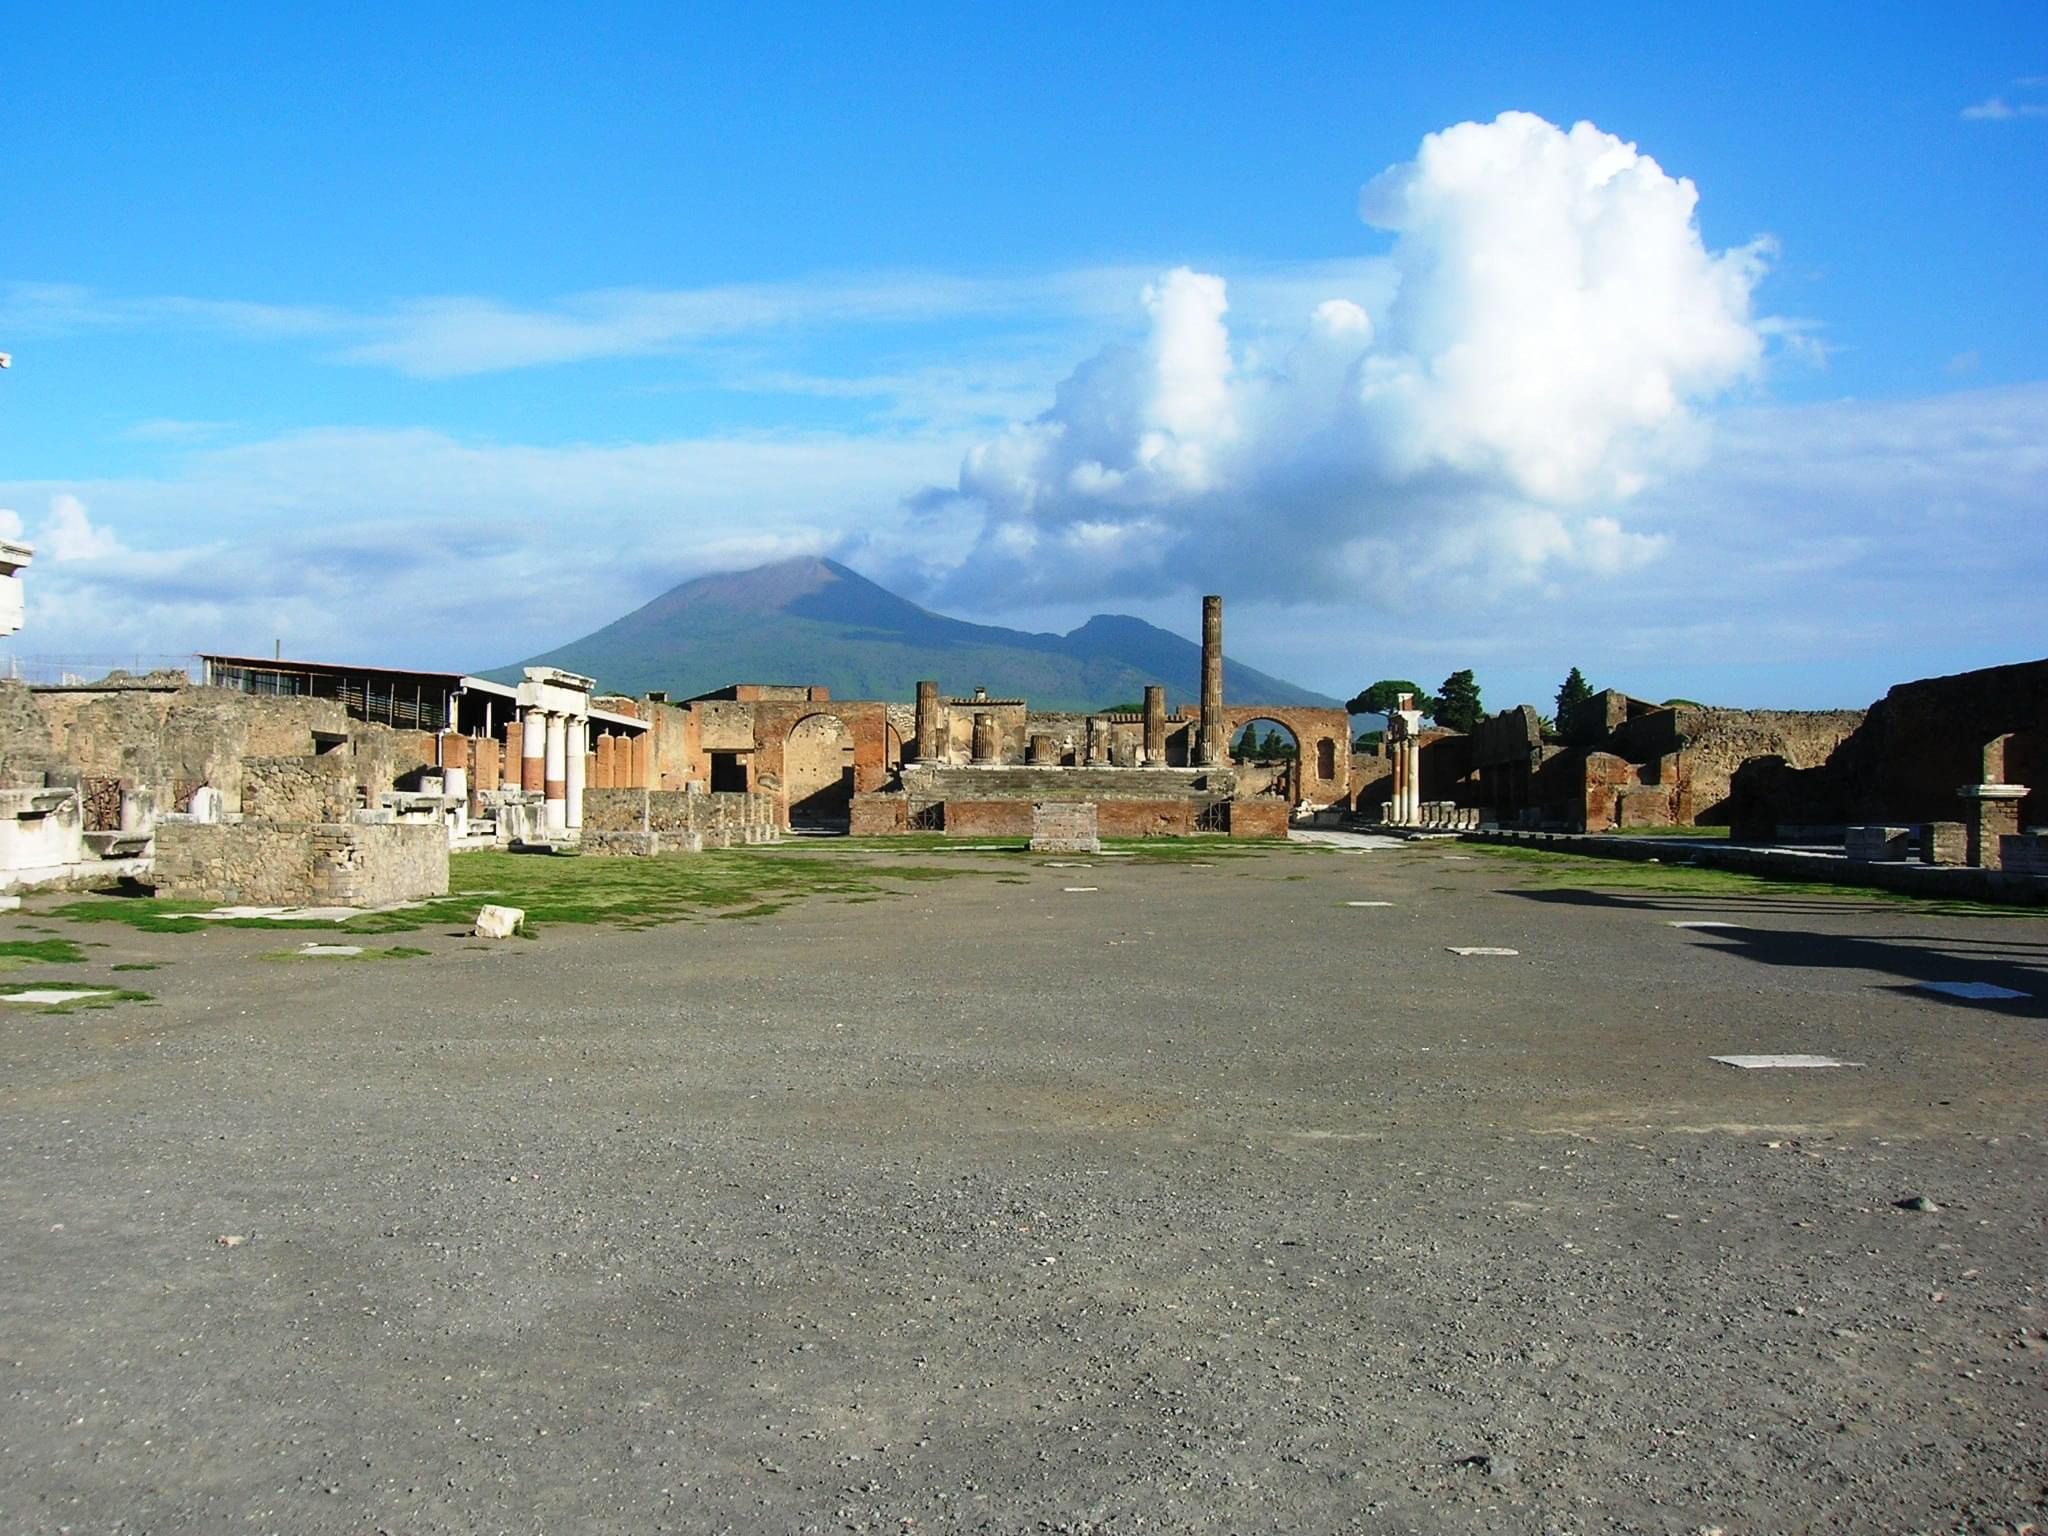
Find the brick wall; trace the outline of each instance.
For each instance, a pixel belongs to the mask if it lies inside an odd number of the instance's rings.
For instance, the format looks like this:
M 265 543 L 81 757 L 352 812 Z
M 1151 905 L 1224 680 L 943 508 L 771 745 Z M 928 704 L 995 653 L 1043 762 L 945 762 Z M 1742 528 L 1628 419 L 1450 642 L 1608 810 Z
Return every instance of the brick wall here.
M 288 824 L 269 822 L 210 824 L 176 821 L 158 825 L 152 879 L 160 897 L 252 905 L 380 905 L 446 894 L 449 886 L 449 852 L 446 831 L 438 825 L 379 824 Z

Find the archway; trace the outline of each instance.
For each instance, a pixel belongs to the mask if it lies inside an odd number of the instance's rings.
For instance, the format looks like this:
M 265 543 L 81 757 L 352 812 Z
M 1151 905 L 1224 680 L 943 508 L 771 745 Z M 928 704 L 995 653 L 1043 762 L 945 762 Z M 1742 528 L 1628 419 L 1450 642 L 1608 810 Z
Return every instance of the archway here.
M 1239 723 L 1232 731 L 1230 754 L 1238 774 L 1238 795 L 1273 795 L 1294 802 L 1300 778 L 1301 740 L 1288 724 L 1269 716 L 1252 716 Z
M 849 824 L 854 783 L 854 739 L 848 727 L 834 715 L 820 713 L 803 717 L 792 727 L 785 747 L 783 777 L 791 823 L 844 828 Z

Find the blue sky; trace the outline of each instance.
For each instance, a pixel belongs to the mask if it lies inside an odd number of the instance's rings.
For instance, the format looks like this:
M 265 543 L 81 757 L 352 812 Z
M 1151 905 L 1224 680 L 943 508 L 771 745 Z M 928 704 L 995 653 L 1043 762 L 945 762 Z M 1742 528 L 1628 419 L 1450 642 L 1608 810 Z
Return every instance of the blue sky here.
M 1569 665 L 1635 693 L 1790 706 L 1862 703 L 1903 678 L 2043 655 L 2041 513 L 2048 496 L 2048 12 L 2040 6 L 1597 8 L 1515 17 L 1496 7 L 752 8 L 374 8 L 338 15 L 81 5 L 0 22 L 0 350 L 0 500 L 39 547 L 21 656 L 264 648 L 392 662 L 490 666 L 582 633 L 689 574 L 794 552 L 826 552 L 963 617 L 1062 629 L 1097 610 L 1135 611 L 1186 632 L 1200 590 L 1229 594 L 1234 652 L 1329 691 L 1474 665 L 1492 703 L 1544 697 Z M 1401 166 L 1368 213 L 1360 189 Z

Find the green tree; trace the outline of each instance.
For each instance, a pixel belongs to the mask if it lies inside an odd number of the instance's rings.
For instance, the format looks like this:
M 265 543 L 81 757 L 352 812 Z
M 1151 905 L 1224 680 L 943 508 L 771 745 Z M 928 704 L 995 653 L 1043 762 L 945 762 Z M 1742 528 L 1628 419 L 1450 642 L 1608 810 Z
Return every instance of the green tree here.
M 1347 702 L 1347 711 L 1352 714 L 1385 714 L 1395 708 L 1400 694 L 1406 693 L 1414 695 L 1417 708 L 1426 715 L 1431 714 L 1433 701 L 1419 685 L 1409 680 L 1383 679 L 1370 686 Z
M 1268 729 L 1261 753 L 1261 758 L 1265 761 L 1274 761 L 1292 757 L 1293 753 L 1290 743 L 1276 727 Z
M 1246 761 L 1254 759 L 1258 754 L 1258 738 L 1256 725 L 1247 725 L 1231 749 L 1231 756 L 1238 761 Z
M 1460 732 L 1470 732 L 1485 716 L 1479 685 L 1472 669 L 1462 669 L 1450 675 L 1439 688 L 1433 715 L 1439 724 Z
M 1364 752 L 1371 751 L 1377 748 L 1385 741 L 1385 730 L 1372 730 L 1359 733 L 1354 740 L 1353 747 L 1355 751 Z
M 1559 725 L 1568 730 L 1577 706 L 1591 698 L 1594 692 L 1579 668 L 1573 666 L 1557 692 L 1555 718 Z

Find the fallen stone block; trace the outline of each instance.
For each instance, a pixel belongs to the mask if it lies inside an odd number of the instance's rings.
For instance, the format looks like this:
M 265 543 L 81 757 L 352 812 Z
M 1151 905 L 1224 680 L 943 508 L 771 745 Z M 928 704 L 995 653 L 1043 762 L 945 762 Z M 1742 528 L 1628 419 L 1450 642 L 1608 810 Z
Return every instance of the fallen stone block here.
M 488 904 L 480 907 L 473 930 L 476 937 L 498 939 L 507 938 L 515 935 L 523 923 L 525 915 L 523 909 Z

